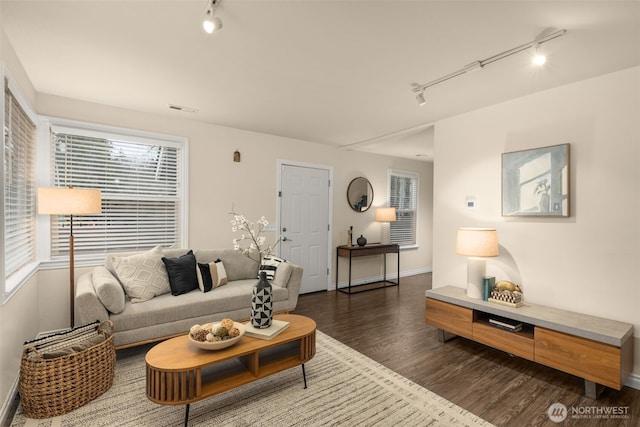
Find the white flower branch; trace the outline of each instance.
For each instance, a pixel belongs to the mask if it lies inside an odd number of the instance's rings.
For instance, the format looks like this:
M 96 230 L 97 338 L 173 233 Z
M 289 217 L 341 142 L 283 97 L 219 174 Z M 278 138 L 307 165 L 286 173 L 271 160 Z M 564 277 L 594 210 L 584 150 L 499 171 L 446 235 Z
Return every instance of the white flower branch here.
M 266 242 L 266 237 L 262 236 L 263 231 L 269 223 L 267 219 L 263 216 L 255 223 L 247 220 L 244 215 L 237 213 L 233 207 L 230 213 L 233 217 L 231 223 L 233 232 L 241 232 L 240 238 L 233 238 L 233 244 L 234 250 L 240 251 L 246 256 L 257 262 L 261 262 L 262 258 L 266 255 L 270 255 L 278 244 L 280 239 L 271 245 L 264 246 Z M 257 252 L 257 259 L 252 255 Z

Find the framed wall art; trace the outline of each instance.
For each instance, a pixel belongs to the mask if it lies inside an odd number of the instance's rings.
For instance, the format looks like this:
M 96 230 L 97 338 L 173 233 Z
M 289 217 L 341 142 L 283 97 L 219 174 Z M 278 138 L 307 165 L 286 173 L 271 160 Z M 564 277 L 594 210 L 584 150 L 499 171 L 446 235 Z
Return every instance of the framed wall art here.
M 565 144 L 506 153 L 502 153 L 502 216 L 508 216 L 565 217 L 569 217 L 569 166 L 570 144 Z

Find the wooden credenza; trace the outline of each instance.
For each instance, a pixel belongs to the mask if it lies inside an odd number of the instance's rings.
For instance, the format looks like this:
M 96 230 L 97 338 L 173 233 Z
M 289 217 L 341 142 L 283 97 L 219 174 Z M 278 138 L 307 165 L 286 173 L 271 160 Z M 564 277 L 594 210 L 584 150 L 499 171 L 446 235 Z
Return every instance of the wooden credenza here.
M 439 338 L 442 342 L 457 335 L 473 340 L 523 358 L 584 378 L 586 396 L 596 399 L 604 385 L 620 391 L 633 368 L 633 325 L 626 323 L 534 304 L 525 303 L 523 307 L 515 308 L 466 297 L 465 289 L 451 286 L 426 291 L 426 322 L 438 328 Z M 497 316 L 522 323 L 522 330 L 515 332 L 501 329 L 491 325 L 488 320 Z

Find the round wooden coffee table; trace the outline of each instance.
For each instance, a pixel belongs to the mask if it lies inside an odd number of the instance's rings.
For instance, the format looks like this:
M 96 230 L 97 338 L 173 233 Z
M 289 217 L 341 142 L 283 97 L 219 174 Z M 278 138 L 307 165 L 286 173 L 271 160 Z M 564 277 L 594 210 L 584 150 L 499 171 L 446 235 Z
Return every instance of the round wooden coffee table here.
M 146 380 L 147 398 L 156 403 L 166 405 L 186 405 L 185 416 L 185 427 L 188 422 L 190 403 L 195 402 L 293 367 L 302 365 L 303 381 L 306 389 L 306 376 L 303 364 L 315 356 L 315 340 L 316 322 L 304 316 L 288 314 L 274 316 L 275 319 L 289 322 L 289 326 L 278 335 L 269 340 L 243 336 L 238 343 L 226 349 L 214 351 L 202 350 L 190 343 L 188 334 L 167 340 L 153 347 L 146 355 Z M 204 376 L 203 368 L 207 368 Z

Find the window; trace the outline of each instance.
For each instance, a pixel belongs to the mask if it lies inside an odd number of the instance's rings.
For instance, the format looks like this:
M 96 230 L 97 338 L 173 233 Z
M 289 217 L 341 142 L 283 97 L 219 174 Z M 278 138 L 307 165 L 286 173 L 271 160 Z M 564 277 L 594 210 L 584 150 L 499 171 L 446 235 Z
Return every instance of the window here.
M 389 206 L 396 208 L 396 213 L 397 221 L 390 223 L 390 242 L 405 246 L 416 245 L 417 211 L 418 179 L 418 175 L 414 173 L 390 170 L 389 175 L 389 189 L 388 193 L 389 201 Z
M 20 280 L 7 280 L 28 265 L 35 262 L 36 254 L 35 229 L 35 192 L 36 180 L 35 176 L 36 146 L 37 141 L 36 126 L 29 116 L 21 106 L 5 80 L 3 145 L 4 175 L 4 199 L 3 214 L 5 295 L 11 292 L 18 284 Z
M 118 251 L 131 251 L 149 248 L 157 245 L 178 247 L 183 244 L 185 213 L 183 164 L 186 156 L 186 142 L 148 135 L 142 136 L 115 134 L 107 131 L 70 128 L 53 125 L 51 131 L 52 185 L 56 187 L 93 188 L 102 190 L 102 214 L 73 217 L 74 249 L 78 256 Z M 66 216 L 53 216 L 51 222 L 51 257 L 66 256 L 69 251 L 68 239 L 70 218 Z

